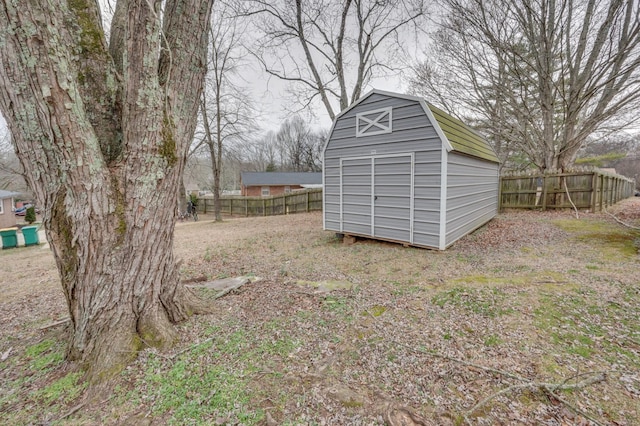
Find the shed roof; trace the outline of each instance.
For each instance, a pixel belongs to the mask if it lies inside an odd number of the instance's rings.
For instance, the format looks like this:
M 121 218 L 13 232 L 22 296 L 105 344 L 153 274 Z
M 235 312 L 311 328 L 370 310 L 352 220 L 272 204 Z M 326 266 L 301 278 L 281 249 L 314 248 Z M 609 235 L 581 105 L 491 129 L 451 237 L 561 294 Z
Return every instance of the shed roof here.
M 392 97 L 412 100 L 420 103 L 426 115 L 427 115 L 439 134 L 446 149 L 498 163 L 500 162 L 492 148 L 486 140 L 478 133 L 458 119 L 436 107 L 428 103 L 423 98 L 415 96 L 390 92 L 374 89 L 363 96 L 345 110 L 338 115 L 334 121 L 334 127 L 337 120 L 373 94 L 377 94 Z M 330 138 L 328 138 L 324 148 L 326 148 Z
M 495 162 L 500 162 L 493 150 L 484 138 L 468 126 L 458 119 L 448 114 L 434 106 L 427 103 L 427 104 L 435 119 L 452 146 L 453 150 L 473 156 Z
M 241 172 L 241 181 L 244 186 L 258 186 L 281 185 L 299 185 L 322 184 L 322 172 Z

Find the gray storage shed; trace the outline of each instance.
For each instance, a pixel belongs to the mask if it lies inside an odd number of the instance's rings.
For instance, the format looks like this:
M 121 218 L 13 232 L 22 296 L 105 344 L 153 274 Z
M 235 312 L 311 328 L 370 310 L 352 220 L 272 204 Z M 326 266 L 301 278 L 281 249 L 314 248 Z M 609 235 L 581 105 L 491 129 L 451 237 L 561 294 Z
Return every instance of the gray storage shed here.
M 443 250 L 460 238 L 481 226 L 496 215 L 498 209 L 499 161 L 489 144 L 478 134 L 459 120 L 429 104 L 422 98 L 373 89 L 336 117 L 323 152 L 323 229 L 350 235 L 393 241 L 411 245 Z

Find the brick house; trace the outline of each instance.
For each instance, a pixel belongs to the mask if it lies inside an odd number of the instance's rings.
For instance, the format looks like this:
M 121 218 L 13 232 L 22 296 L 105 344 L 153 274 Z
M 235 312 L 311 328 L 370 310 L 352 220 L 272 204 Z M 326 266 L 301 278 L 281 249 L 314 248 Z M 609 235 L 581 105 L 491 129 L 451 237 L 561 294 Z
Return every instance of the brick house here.
M 17 221 L 14 212 L 14 201 L 13 197 L 19 194 L 10 192 L 4 190 L 0 190 L 0 229 L 13 227 L 16 226 Z
M 269 196 L 280 195 L 305 188 L 322 187 L 322 172 L 241 172 L 241 196 Z

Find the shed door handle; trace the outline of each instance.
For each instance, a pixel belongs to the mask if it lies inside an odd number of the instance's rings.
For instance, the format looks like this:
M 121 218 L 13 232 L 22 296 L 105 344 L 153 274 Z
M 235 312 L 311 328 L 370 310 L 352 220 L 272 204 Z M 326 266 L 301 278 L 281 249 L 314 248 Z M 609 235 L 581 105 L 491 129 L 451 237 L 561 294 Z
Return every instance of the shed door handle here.
M 374 201 L 378 199 L 378 197 L 376 196 L 374 196 Z

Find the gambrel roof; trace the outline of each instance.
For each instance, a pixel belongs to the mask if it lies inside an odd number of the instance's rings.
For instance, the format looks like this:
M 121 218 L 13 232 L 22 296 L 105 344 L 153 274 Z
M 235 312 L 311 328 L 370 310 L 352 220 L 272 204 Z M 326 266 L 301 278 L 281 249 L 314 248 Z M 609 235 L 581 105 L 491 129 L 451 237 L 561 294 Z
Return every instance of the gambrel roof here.
M 499 160 L 491 147 L 484 138 L 468 126 L 458 119 L 437 108 L 431 104 L 427 103 L 429 109 L 433 115 L 439 126 L 450 143 L 454 151 L 491 161 L 500 163 Z
M 482 136 L 460 120 L 430 104 L 423 98 L 416 96 L 395 93 L 374 89 L 363 96 L 336 117 L 334 124 L 343 116 L 374 94 L 415 101 L 419 103 L 440 137 L 444 146 L 448 152 L 452 151 L 493 162 L 498 163 L 500 162 L 491 146 Z M 371 134 L 392 133 L 392 115 L 390 109 L 379 109 L 381 110 L 370 111 L 365 114 L 358 114 L 357 121 L 356 137 Z M 375 133 L 364 133 L 371 128 Z M 360 128 L 361 124 L 365 127 Z

